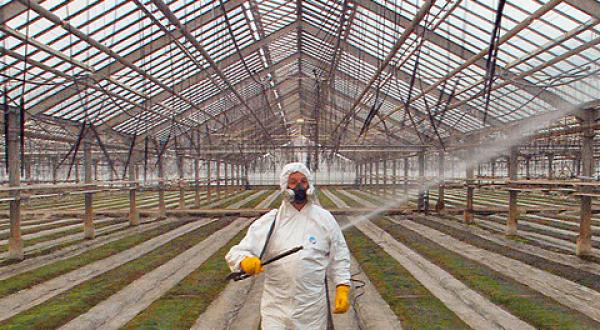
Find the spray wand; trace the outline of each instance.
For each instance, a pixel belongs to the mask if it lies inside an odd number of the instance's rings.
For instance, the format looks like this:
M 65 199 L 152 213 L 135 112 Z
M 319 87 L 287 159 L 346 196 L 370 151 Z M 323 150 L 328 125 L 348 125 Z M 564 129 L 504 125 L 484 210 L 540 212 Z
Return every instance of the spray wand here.
M 265 266 L 278 260 L 288 256 L 296 253 L 303 249 L 303 246 L 298 246 L 294 248 L 293 248 L 273 257 L 262 263 L 262 266 Z M 243 280 L 251 276 L 243 271 L 242 269 L 241 271 L 235 272 L 230 273 L 226 278 L 227 281 L 232 280 L 236 281 Z

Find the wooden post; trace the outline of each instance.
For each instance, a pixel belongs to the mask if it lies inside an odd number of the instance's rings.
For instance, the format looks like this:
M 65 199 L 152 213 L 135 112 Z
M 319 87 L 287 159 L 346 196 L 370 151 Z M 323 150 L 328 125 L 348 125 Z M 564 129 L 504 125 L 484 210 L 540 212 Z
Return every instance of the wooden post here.
M 93 222 L 93 193 L 85 193 L 84 196 L 85 210 L 84 219 L 84 235 L 86 239 L 95 239 L 95 230 Z M 92 158 L 91 160 L 92 152 L 91 144 L 86 137 L 83 147 L 84 147 L 84 179 L 85 183 L 92 183 Z
M 184 210 L 185 206 L 185 191 L 184 187 L 185 183 L 184 182 L 184 159 L 183 155 L 178 155 L 177 158 L 177 166 L 179 181 L 178 183 L 179 187 L 179 208 Z
M 199 183 L 200 179 L 199 168 L 199 159 L 195 158 L 194 161 L 194 191 L 195 189 L 194 206 L 196 208 L 200 208 L 200 188 Z
M 158 196 L 159 200 L 158 207 L 158 218 L 161 219 L 167 218 L 166 217 L 165 190 L 164 167 L 164 161 L 163 156 L 159 152 L 158 159 L 158 178 L 159 182 L 158 189 Z
M 576 256 L 587 256 L 592 254 L 592 232 L 591 228 L 592 214 L 592 197 L 588 196 L 581 196 L 580 213 L 580 220 L 579 233 L 576 244 Z M 582 175 L 587 178 L 592 178 L 594 166 L 594 137 L 595 133 L 593 128 L 586 128 L 583 132 L 581 151 L 582 171 Z M 591 127 L 594 123 L 595 119 L 596 111 L 588 109 L 584 109 L 581 116 L 583 126 Z M 581 191 L 583 194 L 592 192 L 592 186 L 582 186 Z
M 444 179 L 445 175 L 444 171 L 445 161 L 445 155 L 443 150 L 440 150 L 438 154 L 438 178 L 439 182 L 438 183 L 438 197 L 436 205 L 436 211 L 441 212 L 445 207 L 445 202 Z
M 519 213 L 517 207 L 518 195 L 518 191 L 514 190 L 509 190 L 509 212 L 508 216 L 506 229 L 505 233 L 510 236 L 517 234 L 518 220 Z M 518 146 L 513 146 L 510 148 L 509 165 L 508 172 L 510 180 L 517 180 L 518 162 Z
M 467 185 L 466 207 L 464 211 L 464 221 L 468 224 L 472 224 L 474 220 L 473 208 L 474 186 L 474 166 L 467 163 L 466 170 L 466 187 Z
M 16 108 L 10 108 L 7 114 L 8 130 L 8 144 L 7 149 L 9 162 L 8 166 L 9 184 L 10 187 L 20 187 L 20 144 L 19 131 L 20 133 L 19 117 Z M 23 242 L 21 236 L 21 203 L 19 190 L 13 190 L 8 193 L 12 200 L 9 203 L 9 213 L 10 221 L 8 255 L 8 259 L 13 260 L 24 260 Z
M 130 163 L 129 168 L 129 181 L 133 182 L 129 184 L 129 204 L 130 208 L 129 215 L 129 222 L 130 226 L 135 226 L 139 225 L 140 221 L 139 213 L 137 209 L 137 203 L 136 196 L 138 183 L 133 181 L 137 181 L 137 167 L 136 163 L 138 158 L 137 157 L 137 153 L 134 151 L 132 151 Z

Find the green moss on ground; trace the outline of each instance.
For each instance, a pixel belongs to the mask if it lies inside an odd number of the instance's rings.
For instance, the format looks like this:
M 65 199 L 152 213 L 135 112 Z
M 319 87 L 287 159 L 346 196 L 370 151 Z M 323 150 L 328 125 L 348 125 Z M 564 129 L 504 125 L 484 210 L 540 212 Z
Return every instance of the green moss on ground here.
M 52 263 L 34 270 L 23 273 L 4 280 L 0 280 L 0 298 L 33 286 L 91 263 L 95 261 L 103 259 L 128 249 L 152 238 L 163 234 L 187 223 L 191 221 L 180 221 L 169 223 L 153 229 L 137 234 L 131 235 L 70 258 Z
M 233 245 L 237 244 L 245 236 L 245 231 L 238 234 L 227 244 L 220 249 L 203 264 L 160 298 L 125 325 L 123 329 L 188 329 L 192 327 L 198 318 L 218 296 L 228 283 L 224 279 L 229 273 L 229 269 L 224 259 L 225 255 Z
M 438 299 L 434 296 L 424 287 L 404 268 L 394 259 L 358 230 L 351 227 L 344 232 L 350 250 L 382 297 L 389 305 L 392 310 L 400 319 L 403 329 L 471 329 L 461 320 Z
M 484 295 L 494 303 L 501 306 L 514 315 L 538 328 L 545 329 L 591 329 L 600 327 L 600 325 L 586 316 L 565 306 L 487 267 L 444 248 L 436 243 L 404 227 L 398 225 L 385 218 L 380 218 L 372 221 L 395 238 L 429 260 L 450 273 L 456 278 L 474 290 Z
M 216 231 L 230 224 L 232 219 L 213 222 L 179 237 L 160 247 L 136 259 L 94 278 L 50 299 L 45 302 L 0 323 L 0 329 L 45 329 L 56 328 L 84 313 L 97 304 L 106 299 L 132 282 L 205 239 Z

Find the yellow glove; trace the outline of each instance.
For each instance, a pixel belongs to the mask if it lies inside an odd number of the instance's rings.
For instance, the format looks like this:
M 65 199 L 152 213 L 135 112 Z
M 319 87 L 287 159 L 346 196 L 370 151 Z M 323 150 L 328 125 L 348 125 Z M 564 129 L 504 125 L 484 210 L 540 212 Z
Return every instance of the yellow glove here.
M 240 264 L 240 268 L 247 274 L 252 275 L 254 275 L 263 271 L 263 266 L 262 268 L 261 262 L 259 258 L 254 256 L 250 256 L 243 259 Z
M 349 308 L 349 296 L 350 286 L 346 285 L 338 285 L 336 288 L 335 305 L 334 314 L 339 314 L 346 313 Z

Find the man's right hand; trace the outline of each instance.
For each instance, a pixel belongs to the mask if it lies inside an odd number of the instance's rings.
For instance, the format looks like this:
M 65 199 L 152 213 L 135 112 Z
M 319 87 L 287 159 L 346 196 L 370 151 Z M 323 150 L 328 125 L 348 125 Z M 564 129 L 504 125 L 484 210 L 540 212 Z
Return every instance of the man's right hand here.
M 243 259 L 240 264 L 240 267 L 246 274 L 253 275 L 257 274 L 263 271 L 263 266 L 262 268 L 261 262 L 259 258 L 254 256 L 250 256 Z

